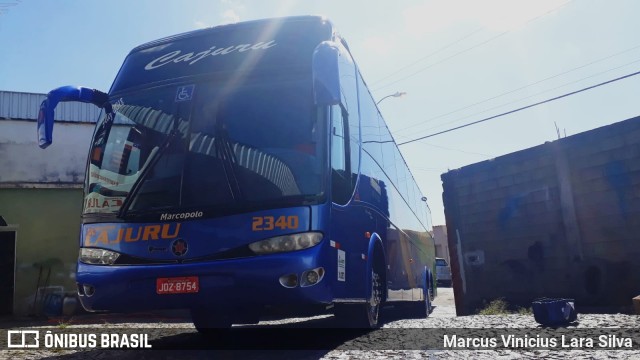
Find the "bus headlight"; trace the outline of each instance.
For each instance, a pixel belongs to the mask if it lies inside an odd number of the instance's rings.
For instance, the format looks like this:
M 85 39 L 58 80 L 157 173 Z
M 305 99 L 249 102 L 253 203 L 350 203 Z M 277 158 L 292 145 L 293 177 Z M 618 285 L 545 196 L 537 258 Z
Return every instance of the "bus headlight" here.
M 115 252 L 107 250 L 102 249 L 90 248 L 81 248 L 79 254 L 79 261 L 89 264 L 104 265 L 113 265 L 119 256 L 119 254 Z
M 308 232 L 306 233 L 301 233 L 275 237 L 249 244 L 249 248 L 256 254 L 268 254 L 300 250 L 312 247 L 321 242 L 322 238 L 322 233 L 316 232 Z

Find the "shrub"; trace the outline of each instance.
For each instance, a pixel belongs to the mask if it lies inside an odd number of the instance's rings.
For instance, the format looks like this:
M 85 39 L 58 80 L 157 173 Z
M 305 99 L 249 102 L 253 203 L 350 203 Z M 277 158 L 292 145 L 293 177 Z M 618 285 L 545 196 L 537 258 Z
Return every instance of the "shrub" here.
M 492 301 L 479 311 L 479 315 L 502 315 L 512 313 L 508 309 L 508 305 L 503 298 L 499 298 Z
M 529 315 L 533 315 L 532 308 L 518 307 L 514 307 L 510 305 L 506 302 L 504 298 L 499 298 L 487 303 L 485 302 L 483 307 L 478 312 L 479 315 L 506 315 L 510 314 Z

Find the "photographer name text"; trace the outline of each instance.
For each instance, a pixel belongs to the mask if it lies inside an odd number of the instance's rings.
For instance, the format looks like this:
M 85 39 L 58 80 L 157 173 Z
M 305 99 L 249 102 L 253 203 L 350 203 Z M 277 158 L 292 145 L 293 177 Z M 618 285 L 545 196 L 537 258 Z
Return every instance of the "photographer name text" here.
M 529 336 L 500 335 L 500 337 L 463 337 L 455 335 L 445 335 L 443 340 L 445 348 L 496 348 L 500 347 L 507 348 L 546 348 L 551 349 L 555 348 L 566 349 L 605 348 L 612 348 L 629 349 L 633 348 L 633 340 L 629 337 L 623 337 L 615 335 L 602 335 L 595 337 L 575 337 L 564 335 L 559 337 Z

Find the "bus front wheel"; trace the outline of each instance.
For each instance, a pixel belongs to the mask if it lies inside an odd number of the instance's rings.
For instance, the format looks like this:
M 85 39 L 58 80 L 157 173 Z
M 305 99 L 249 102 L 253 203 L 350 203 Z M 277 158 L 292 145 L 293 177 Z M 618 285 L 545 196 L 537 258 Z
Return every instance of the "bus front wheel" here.
M 376 328 L 380 325 L 379 320 L 380 310 L 384 286 L 383 281 L 377 269 L 373 268 L 371 275 L 371 295 L 364 303 L 352 304 L 336 304 L 335 309 L 335 315 L 343 327 L 354 328 L 368 328 L 366 329 Z

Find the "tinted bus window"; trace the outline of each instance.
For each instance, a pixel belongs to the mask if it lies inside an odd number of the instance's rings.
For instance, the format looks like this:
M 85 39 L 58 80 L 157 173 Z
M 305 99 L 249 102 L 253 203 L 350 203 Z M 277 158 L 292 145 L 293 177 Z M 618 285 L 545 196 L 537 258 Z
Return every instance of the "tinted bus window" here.
M 403 159 L 397 159 L 396 153 L 397 151 L 397 147 L 384 121 L 380 115 L 379 116 L 381 149 L 382 151 L 383 162 L 382 165 L 387 176 L 388 176 L 392 183 L 397 183 L 398 179 L 397 163 Z
M 350 198 L 353 190 L 352 176 L 349 164 L 349 152 L 348 129 L 346 118 L 346 112 L 339 106 L 333 106 L 331 114 L 331 156 L 332 178 L 332 189 L 333 201 L 339 204 L 346 204 Z

